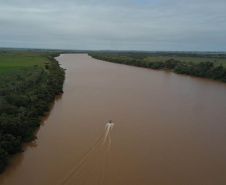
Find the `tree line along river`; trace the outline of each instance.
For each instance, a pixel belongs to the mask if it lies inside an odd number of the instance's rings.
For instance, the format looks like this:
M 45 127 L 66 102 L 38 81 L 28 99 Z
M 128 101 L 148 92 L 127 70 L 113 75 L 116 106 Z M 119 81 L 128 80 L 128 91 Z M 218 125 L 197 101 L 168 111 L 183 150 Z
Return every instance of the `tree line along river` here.
M 64 94 L 57 98 L 48 117 L 43 119 L 42 126 L 37 135 L 37 141 L 26 145 L 24 153 L 17 154 L 12 160 L 5 173 L 0 176 L 0 185 L 23 185 L 27 184 L 38 185 L 68 185 L 72 184 L 95 185 L 123 185 L 127 184 L 132 185 L 144 184 L 155 185 L 226 185 L 225 175 L 226 171 L 225 125 L 226 115 L 226 84 L 215 81 L 175 74 L 170 72 L 153 70 L 106 62 L 94 59 L 86 54 L 62 54 L 57 59 L 66 70 L 66 78 L 64 86 Z M 106 134 L 105 126 L 110 119 L 114 121 L 114 126 L 108 134 L 108 138 L 104 141 Z

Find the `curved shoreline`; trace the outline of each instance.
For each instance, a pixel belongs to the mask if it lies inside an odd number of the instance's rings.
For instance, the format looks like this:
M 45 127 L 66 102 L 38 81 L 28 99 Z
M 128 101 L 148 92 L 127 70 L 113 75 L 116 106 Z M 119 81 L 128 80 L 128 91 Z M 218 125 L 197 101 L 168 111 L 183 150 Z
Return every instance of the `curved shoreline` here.
M 182 62 L 178 60 L 173 59 L 169 59 L 163 62 L 148 62 L 143 60 L 139 60 L 135 58 L 131 59 L 124 59 L 119 57 L 115 57 L 105 56 L 104 53 L 89 53 L 89 55 L 93 58 L 109 62 L 122 64 L 134 66 L 138 67 L 142 67 L 151 69 L 155 69 L 169 71 L 173 72 L 177 74 L 183 74 L 191 76 L 209 79 L 221 82 L 226 83 L 226 70 L 222 65 L 218 66 L 214 66 L 213 62 L 201 62 L 196 64 L 194 63 L 189 63 Z
M 0 134 L 1 143 L 0 148 L 0 173 L 3 173 L 5 168 L 9 162 L 11 157 L 16 154 L 24 151 L 24 143 L 28 142 L 33 141 L 37 138 L 36 134 L 41 123 L 47 112 L 50 111 L 52 105 L 55 100 L 57 95 L 63 93 L 63 85 L 65 77 L 65 72 L 60 66 L 57 60 L 55 60 L 56 54 L 51 54 L 53 55 L 47 57 L 49 61 L 48 66 L 45 67 L 48 71 L 48 75 L 45 82 L 42 75 L 37 79 L 40 81 L 35 81 L 33 87 L 28 86 L 27 90 L 22 88 L 8 93 L 2 96 L 4 99 L 3 105 L 1 107 L 0 127 L 1 125 Z M 44 78 L 47 74 L 45 72 Z

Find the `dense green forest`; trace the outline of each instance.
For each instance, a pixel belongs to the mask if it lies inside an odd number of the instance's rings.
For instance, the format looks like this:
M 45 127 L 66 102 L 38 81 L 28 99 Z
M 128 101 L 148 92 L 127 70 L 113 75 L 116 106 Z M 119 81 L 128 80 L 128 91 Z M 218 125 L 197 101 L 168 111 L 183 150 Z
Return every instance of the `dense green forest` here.
M 162 69 L 171 70 L 179 74 L 185 74 L 200 77 L 226 82 L 226 53 L 194 53 L 174 52 L 176 53 L 171 52 L 167 53 L 168 52 L 145 53 L 139 52 L 93 52 L 88 54 L 94 58 L 111 62 L 129 65 L 148 68 L 155 69 Z
M 9 160 L 12 155 L 22 151 L 22 144 L 36 139 L 35 132 L 40 125 L 41 118 L 50 110 L 51 103 L 54 101 L 56 95 L 63 93 L 63 84 L 65 76 L 65 72 L 54 58 L 60 53 L 58 52 L 46 52 L 34 51 L 35 55 L 45 57 L 45 62 L 42 66 L 37 65 L 20 67 L 14 70 L 0 74 L 0 173 L 2 173 Z M 9 51 L 12 53 L 4 53 L 5 56 L 9 54 L 11 58 L 13 53 L 18 59 L 21 52 L 15 51 L 17 52 Z M 33 55 L 30 62 L 36 56 Z M 27 54 L 23 53 L 23 57 Z M 31 52 L 27 53 L 31 55 Z
M 0 50 L 0 173 L 3 172 L 12 155 L 23 151 L 22 146 L 24 142 L 28 142 L 36 139 L 35 132 L 40 125 L 41 118 L 50 110 L 51 103 L 54 101 L 56 95 L 62 93 L 65 72 L 54 58 L 63 52 L 66 53 L 76 53 L 71 51 L 25 50 Z M 148 68 L 155 69 L 162 69 L 171 70 L 176 73 L 197 76 L 226 82 L 226 53 L 186 53 L 158 52 L 154 53 L 142 52 L 92 52 L 88 54 L 94 58 L 116 63 L 124 64 Z

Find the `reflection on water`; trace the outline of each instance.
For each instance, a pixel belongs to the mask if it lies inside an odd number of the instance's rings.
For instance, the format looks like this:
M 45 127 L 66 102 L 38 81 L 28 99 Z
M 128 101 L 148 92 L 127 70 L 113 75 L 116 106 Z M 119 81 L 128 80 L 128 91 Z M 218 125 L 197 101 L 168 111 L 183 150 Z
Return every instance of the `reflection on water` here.
M 19 170 L 24 159 L 24 157 L 23 153 L 21 153 L 16 155 L 10 160 L 7 170 L 3 173 L 5 174 L 1 174 L 0 177 L 0 183 L 1 185 L 3 184 L 7 184 L 9 179 L 13 176 L 15 176 L 17 170 Z
M 38 131 L 36 143 L 32 143 L 23 154 L 17 155 L 25 158 L 21 161 L 15 157 L 4 175 L 0 176 L 0 185 L 23 185 L 27 184 L 38 185 L 68 185 L 72 184 L 81 185 L 123 185 L 127 184 L 132 185 L 146 184 L 151 185 L 226 185 L 225 175 L 226 171 L 226 149 L 225 145 L 226 115 L 226 84 L 209 80 L 180 75 L 168 72 L 151 70 L 106 62 L 94 59 L 85 54 L 65 54 L 57 58 L 63 68 L 67 68 L 63 96 L 56 100 L 49 116 L 43 120 L 44 126 Z M 106 121 L 113 118 L 115 125 L 112 133 L 109 125 L 104 131 Z
M 55 103 L 60 102 L 61 102 L 61 100 L 63 96 L 63 94 L 61 94 L 57 96 L 56 95 L 55 100 L 52 104 L 50 108 L 50 111 L 45 113 L 45 117 L 42 118 L 40 125 L 43 126 L 44 126 L 45 121 L 48 120 L 48 119 L 50 115 L 53 110 Z M 39 130 L 38 128 L 37 132 L 37 134 Z
M 26 144 L 26 147 L 30 148 L 28 149 L 33 149 L 37 147 L 39 145 L 35 142 L 37 141 L 33 141 L 31 142 Z

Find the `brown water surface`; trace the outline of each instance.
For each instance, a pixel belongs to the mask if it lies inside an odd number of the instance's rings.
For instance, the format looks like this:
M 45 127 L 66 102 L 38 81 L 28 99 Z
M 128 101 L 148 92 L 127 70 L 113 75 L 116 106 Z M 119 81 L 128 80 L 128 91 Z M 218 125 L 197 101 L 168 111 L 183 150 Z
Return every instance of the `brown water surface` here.
M 66 70 L 66 79 L 64 87 L 64 94 L 56 100 L 50 114 L 37 134 L 38 140 L 34 143 L 27 145 L 25 152 L 14 157 L 5 172 L 0 178 L 0 185 L 226 185 L 226 113 L 226 84 L 209 80 L 180 75 L 169 72 L 152 70 L 111 63 L 93 59 L 86 54 L 64 54 L 57 58 Z M 110 130 L 104 143 L 105 126 L 110 118 L 115 123 L 112 130 Z

